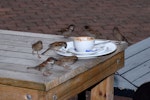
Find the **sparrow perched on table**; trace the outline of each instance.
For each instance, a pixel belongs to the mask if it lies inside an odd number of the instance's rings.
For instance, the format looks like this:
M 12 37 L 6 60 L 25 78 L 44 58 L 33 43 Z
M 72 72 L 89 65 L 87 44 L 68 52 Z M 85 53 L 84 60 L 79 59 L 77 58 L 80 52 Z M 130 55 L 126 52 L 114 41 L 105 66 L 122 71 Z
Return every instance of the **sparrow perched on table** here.
M 48 70 L 46 70 L 46 66 L 50 63 L 54 64 L 53 63 L 53 61 L 51 57 L 48 57 L 50 58 L 46 58 L 48 59 L 44 61 L 40 64 L 34 67 L 27 67 L 27 69 L 34 69 L 40 71 L 42 71 L 44 76 L 48 76 L 52 73 Z M 44 71 L 42 70 L 45 69 Z M 52 62 L 51 63 L 51 61 L 52 61 Z
M 44 61 L 38 65 L 34 67 L 27 67 L 27 69 L 34 69 L 40 71 L 48 65 L 52 60 L 52 58 L 50 57 L 48 58 Z M 53 63 L 53 62 L 52 61 L 52 63 Z
M 113 30 L 113 35 L 115 38 L 115 39 L 119 41 L 119 45 L 121 42 L 121 41 L 125 41 L 129 44 L 130 44 L 126 37 L 121 33 L 118 27 L 114 27 Z
M 41 40 L 37 41 L 36 43 L 32 44 L 32 53 L 33 55 L 35 50 L 36 51 L 38 56 L 38 58 L 42 58 L 39 56 L 38 50 L 39 51 L 43 49 L 43 44 Z
M 48 49 L 43 52 L 42 55 L 44 54 L 49 50 L 58 50 L 62 47 L 66 48 L 67 47 L 67 43 L 63 41 L 57 41 L 59 42 L 54 42 L 50 44 L 49 45 Z
M 102 34 L 95 30 L 94 30 L 89 26 L 84 26 L 84 33 L 88 36 L 96 38 L 101 38 Z
M 72 24 L 67 27 L 68 28 L 62 29 L 59 31 L 57 32 L 61 32 L 64 37 L 66 38 L 70 37 L 71 33 L 74 31 L 75 27 L 76 26 Z
M 53 65 L 56 65 L 61 66 L 65 68 L 66 68 L 70 67 L 67 65 L 71 65 L 75 63 L 78 59 L 78 57 L 76 56 L 65 56 L 67 57 L 58 58 L 60 59 L 52 58 L 54 62 Z

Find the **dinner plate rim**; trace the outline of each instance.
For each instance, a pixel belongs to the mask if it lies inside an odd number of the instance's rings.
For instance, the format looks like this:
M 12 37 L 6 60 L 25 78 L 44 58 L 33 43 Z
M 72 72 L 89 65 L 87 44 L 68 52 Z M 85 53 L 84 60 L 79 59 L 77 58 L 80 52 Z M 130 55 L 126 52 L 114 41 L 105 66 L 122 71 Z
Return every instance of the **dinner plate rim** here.
M 68 43 L 67 41 L 67 49 L 63 48 L 65 50 L 63 51 L 62 52 L 62 48 L 55 52 L 58 54 L 64 56 L 69 56 L 76 55 L 79 59 L 83 59 L 94 58 L 100 56 L 106 55 L 114 52 L 115 50 L 116 52 L 117 46 L 114 42 L 111 41 L 102 45 L 106 46 L 107 49 L 108 47 L 108 51 L 106 50 L 104 51 L 103 49 L 103 52 L 98 52 L 91 54 L 84 55 L 76 54 L 73 53 L 67 50 L 69 47 L 68 46 L 72 45 L 73 47 L 73 41 L 69 41 Z M 102 42 L 102 43 L 107 41 L 109 40 L 95 40 L 95 42 Z M 114 48 L 109 48 L 112 47 Z

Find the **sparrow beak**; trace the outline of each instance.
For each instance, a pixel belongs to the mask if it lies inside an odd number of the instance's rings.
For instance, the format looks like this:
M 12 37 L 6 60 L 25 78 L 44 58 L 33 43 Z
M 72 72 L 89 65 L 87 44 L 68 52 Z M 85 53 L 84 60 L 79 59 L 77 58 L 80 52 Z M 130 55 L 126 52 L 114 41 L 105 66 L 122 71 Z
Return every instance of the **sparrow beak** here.
M 67 45 L 65 45 L 64 48 L 67 48 Z

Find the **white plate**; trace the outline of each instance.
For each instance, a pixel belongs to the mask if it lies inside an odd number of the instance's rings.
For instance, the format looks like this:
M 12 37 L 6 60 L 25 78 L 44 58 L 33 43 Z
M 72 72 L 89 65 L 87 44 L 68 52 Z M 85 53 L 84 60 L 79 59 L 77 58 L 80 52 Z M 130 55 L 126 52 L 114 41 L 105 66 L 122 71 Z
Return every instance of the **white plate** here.
M 104 46 L 102 47 L 103 46 L 99 47 L 93 46 L 95 47 L 91 50 L 84 52 L 78 52 L 74 49 L 76 48 L 70 48 L 69 47 L 68 52 L 74 53 L 72 54 L 83 55 L 90 55 L 95 53 L 100 52 L 101 49 L 101 51 L 104 50 Z
M 65 48 L 63 47 L 59 50 L 55 52 L 58 54 L 64 56 L 70 56 L 75 55 L 80 59 L 85 59 L 94 58 L 98 56 L 101 56 L 109 54 L 113 52 L 117 49 L 117 46 L 115 45 L 116 44 L 108 40 L 95 40 L 95 44 L 94 48 L 96 49 L 95 52 L 84 52 L 84 54 L 81 54 L 81 52 L 76 52 L 73 45 L 73 41 L 69 42 L 67 42 L 67 47 Z

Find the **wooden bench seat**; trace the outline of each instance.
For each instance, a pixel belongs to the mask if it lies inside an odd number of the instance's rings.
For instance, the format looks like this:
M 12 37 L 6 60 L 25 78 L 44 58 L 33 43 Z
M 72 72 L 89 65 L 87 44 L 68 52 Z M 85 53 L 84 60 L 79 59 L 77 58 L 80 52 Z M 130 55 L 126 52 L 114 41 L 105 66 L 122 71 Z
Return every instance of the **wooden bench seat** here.
M 114 87 L 116 87 L 122 90 L 125 89 L 134 90 L 134 92 L 137 88 L 138 87 L 142 84 L 146 82 L 150 81 L 150 37 L 148 38 L 143 40 L 133 45 L 128 47 L 125 51 L 125 66 L 121 69 L 118 71 L 117 72 L 115 76 L 115 80 L 114 80 L 115 82 Z

